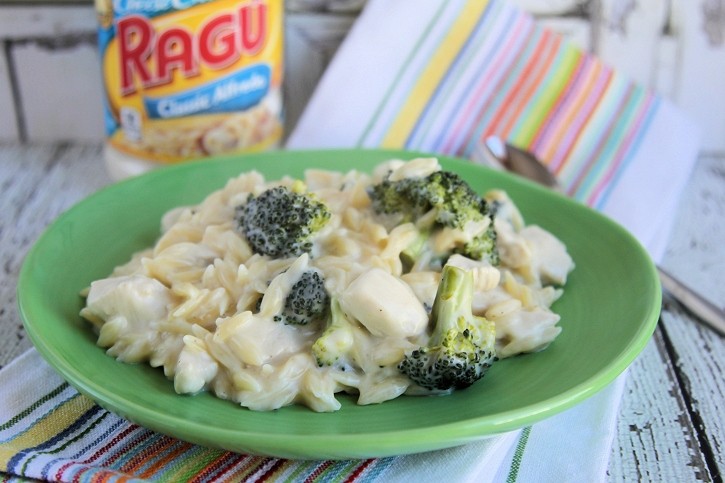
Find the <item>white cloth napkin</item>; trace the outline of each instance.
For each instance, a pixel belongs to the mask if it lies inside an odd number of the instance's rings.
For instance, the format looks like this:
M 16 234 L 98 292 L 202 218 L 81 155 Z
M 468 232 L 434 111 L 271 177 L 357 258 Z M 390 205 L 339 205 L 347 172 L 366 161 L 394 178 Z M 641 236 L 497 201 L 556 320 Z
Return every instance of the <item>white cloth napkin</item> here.
M 487 135 L 496 134 L 517 146 L 534 152 L 555 172 L 568 194 L 615 219 L 638 238 L 656 262 L 663 256 L 678 199 L 697 157 L 699 136 L 696 127 L 670 103 L 611 69 L 592 55 L 578 50 L 555 34 L 537 25 L 533 18 L 501 0 L 370 0 L 323 76 L 287 144 L 287 149 L 363 147 L 399 148 L 471 158 Z M 603 481 L 605 477 L 626 375 L 621 375 L 613 384 L 578 406 L 523 430 L 456 449 L 401 459 L 384 473 L 387 481 L 438 481 L 450 479 L 450 468 L 457 468 L 456 481 Z M 438 465 L 436 461 L 453 456 L 463 464 Z

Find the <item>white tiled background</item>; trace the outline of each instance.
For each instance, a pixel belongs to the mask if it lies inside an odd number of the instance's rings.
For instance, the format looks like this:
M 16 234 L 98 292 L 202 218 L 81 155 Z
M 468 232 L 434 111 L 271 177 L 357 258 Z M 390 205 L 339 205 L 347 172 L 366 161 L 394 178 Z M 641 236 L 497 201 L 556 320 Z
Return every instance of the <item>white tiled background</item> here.
M 702 146 L 704 152 L 723 154 L 725 150 L 725 0 L 510 0 L 533 14 L 543 23 L 558 31 L 582 47 L 592 51 L 639 82 L 650 87 L 673 101 L 699 125 L 703 135 Z M 101 106 L 101 84 L 95 37 L 96 21 L 92 3 L 52 4 L 0 3 L 0 141 L 36 142 L 66 140 L 95 141 L 103 138 Z M 286 86 L 288 127 L 294 124 L 326 65 L 347 32 L 364 0 L 286 0 L 288 12 L 286 19 Z

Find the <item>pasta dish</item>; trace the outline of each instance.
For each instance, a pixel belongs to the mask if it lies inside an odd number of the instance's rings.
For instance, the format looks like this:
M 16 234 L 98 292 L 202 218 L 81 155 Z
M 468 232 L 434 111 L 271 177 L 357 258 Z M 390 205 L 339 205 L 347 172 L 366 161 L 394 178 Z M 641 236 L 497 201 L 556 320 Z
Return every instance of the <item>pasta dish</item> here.
M 550 307 L 560 296 L 574 263 L 562 242 L 546 230 L 525 221 L 514 202 L 501 190 L 476 194 L 460 176 L 443 169 L 436 158 L 383 161 L 371 173 L 309 169 L 301 179 L 268 180 L 255 171 L 240 174 L 196 205 L 173 208 L 161 218 L 161 234 L 153 245 L 137 253 L 103 279 L 93 281 L 83 294 L 87 298 L 81 314 L 98 333 L 98 345 L 120 361 L 161 367 L 179 395 L 206 391 L 253 410 L 272 410 L 296 403 L 322 413 L 340 409 L 337 393 L 352 394 L 361 405 L 385 402 L 403 395 L 447 394 L 476 383 L 497 360 L 544 349 L 560 334 L 559 317 Z

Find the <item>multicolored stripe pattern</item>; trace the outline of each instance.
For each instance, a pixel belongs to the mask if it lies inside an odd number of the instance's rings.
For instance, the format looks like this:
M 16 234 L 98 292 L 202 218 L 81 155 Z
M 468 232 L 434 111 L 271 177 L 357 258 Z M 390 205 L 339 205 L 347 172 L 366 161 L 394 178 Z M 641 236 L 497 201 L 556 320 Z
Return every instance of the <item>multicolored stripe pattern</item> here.
M 8 481 L 12 474 L 46 481 L 89 482 L 162 481 L 199 483 L 216 481 L 335 482 L 372 481 L 392 463 L 393 458 L 341 461 L 300 461 L 239 454 L 198 446 L 147 430 L 104 410 L 63 382 L 29 403 L 0 425 L 0 469 Z
M 428 26 L 420 31 L 420 37 L 359 137 L 358 146 L 404 148 L 469 157 L 486 137 L 495 134 L 522 148 L 533 150 L 559 178 L 568 194 L 593 207 L 600 208 L 617 181 L 617 176 L 633 157 L 658 108 L 658 98 L 646 89 L 633 83 L 596 58 L 539 25 L 529 16 L 500 0 L 443 2 Z

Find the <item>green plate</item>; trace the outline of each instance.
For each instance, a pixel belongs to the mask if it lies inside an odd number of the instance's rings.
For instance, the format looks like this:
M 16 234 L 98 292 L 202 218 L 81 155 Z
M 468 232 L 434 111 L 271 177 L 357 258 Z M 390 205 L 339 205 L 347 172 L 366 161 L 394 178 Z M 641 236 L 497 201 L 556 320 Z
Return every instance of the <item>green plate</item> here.
M 288 407 L 271 412 L 254 412 L 207 394 L 179 397 L 160 369 L 117 362 L 96 345 L 92 329 L 77 315 L 83 304 L 78 292 L 95 279 L 106 277 L 115 265 L 125 262 L 133 252 L 152 244 L 159 234 L 160 217 L 168 208 L 198 202 L 238 173 L 256 168 L 272 180 L 287 175 L 300 176 L 307 167 L 368 171 L 377 163 L 390 158 L 409 159 L 417 154 L 398 151 L 337 150 L 327 151 L 276 152 L 177 165 L 116 184 L 85 199 L 56 220 L 31 249 L 21 270 L 17 296 L 26 330 L 42 356 L 72 385 L 107 409 L 148 428 L 195 443 L 241 452 L 290 458 L 360 458 L 396 455 L 451 447 L 535 423 L 583 401 L 614 380 L 644 348 L 656 325 L 662 296 L 654 265 L 638 242 L 621 227 L 591 209 L 511 175 L 450 158 L 440 158 L 444 167 L 461 173 L 477 191 L 500 187 L 508 191 L 529 223 L 537 223 L 564 240 L 577 266 L 554 310 L 561 314 L 562 333 L 546 351 L 505 360 L 495 364 L 483 381 L 447 397 L 402 397 L 379 405 L 358 406 L 352 397 L 340 396 L 342 408 L 336 413 L 315 413 L 305 407 Z

